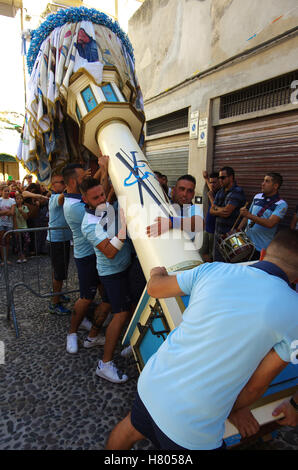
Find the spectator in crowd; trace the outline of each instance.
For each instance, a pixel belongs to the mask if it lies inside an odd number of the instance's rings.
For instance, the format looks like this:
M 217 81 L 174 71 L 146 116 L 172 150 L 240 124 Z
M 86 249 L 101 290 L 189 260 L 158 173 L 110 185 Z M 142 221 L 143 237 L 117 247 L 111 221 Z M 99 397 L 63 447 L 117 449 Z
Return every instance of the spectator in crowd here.
M 162 174 L 158 171 L 154 171 L 154 173 L 156 177 L 162 188 L 167 200 L 169 196 L 169 190 L 168 185 L 167 176 Z
M 298 230 L 298 206 L 297 204 L 295 212 L 291 220 L 290 224 L 290 228 L 294 230 Z
M 203 176 L 204 180 L 208 189 L 207 195 L 208 199 L 208 207 L 205 220 L 205 224 L 203 236 L 203 243 L 201 248 L 199 251 L 200 254 L 205 261 L 209 262 L 213 261 L 213 255 L 214 235 L 216 218 L 210 214 L 210 208 L 214 201 L 216 194 L 220 188 L 220 185 L 218 177 L 219 176 L 218 172 L 214 172 L 209 175 L 207 171 L 203 171 Z
M 110 306 L 113 317 L 107 328 L 103 359 L 99 360 L 96 372 L 98 376 L 114 383 L 124 383 L 129 378 L 117 368 L 113 361 L 114 352 L 118 341 L 125 325 L 129 320 L 132 314 L 133 308 L 137 303 L 146 283 L 141 271 L 132 279 L 131 273 L 132 261 L 132 250 L 131 243 L 126 236 L 126 225 L 123 211 L 120 210 L 120 228 L 117 227 L 118 215 L 117 203 L 112 207 L 106 201 L 106 196 L 103 188 L 95 178 L 87 178 L 81 184 L 81 189 L 86 206 L 86 212 L 82 224 L 82 232 L 93 246 L 95 250 L 97 261 L 97 270 L 105 293 L 103 301 Z M 138 272 L 134 269 L 134 274 Z
M 40 185 L 40 190 L 42 195 L 48 198 L 50 198 L 51 194 L 51 191 L 43 184 Z
M 170 199 L 171 196 L 172 188 L 171 189 L 168 185 L 168 179 L 167 175 L 162 175 L 162 179 L 164 186 L 165 189 L 167 193 L 167 195 Z
M 53 286 L 53 293 L 58 293 L 62 292 L 63 285 L 63 281 L 67 279 L 70 253 L 70 241 L 72 238 L 72 233 L 67 224 L 65 219 L 63 210 L 65 183 L 62 175 L 53 175 L 51 182 L 52 193 L 49 202 L 49 228 L 54 229 L 48 231 L 47 239 L 49 252 L 51 258 L 53 273 L 52 272 Z M 62 294 L 53 296 L 52 301 L 49 306 L 49 312 L 60 316 L 70 314 L 70 310 L 63 305 L 70 300 L 70 298 Z M 58 229 L 58 227 L 68 227 L 66 230 Z
M 66 166 L 63 170 L 63 179 L 66 185 L 67 192 L 64 196 L 64 203 L 63 207 L 65 219 L 72 232 L 74 249 L 74 258 L 77 269 L 79 283 L 80 295 L 79 299 L 75 303 L 73 313 L 71 317 L 71 325 L 67 336 L 66 349 L 68 353 L 73 354 L 78 353 L 78 339 L 77 332 L 80 325 L 86 323 L 85 317 L 92 302 L 95 296 L 100 283 L 96 267 L 96 258 L 92 244 L 85 238 L 81 230 L 82 221 L 85 214 L 85 208 L 82 200 L 79 186 L 89 172 L 85 172 L 81 164 L 74 163 Z M 97 340 L 93 342 L 92 346 L 103 345 L 105 340 L 104 336 L 98 336 Z M 110 312 L 105 312 L 106 316 Z
M 249 422 L 241 432 L 254 433 L 259 427 L 248 408 L 262 396 L 272 381 L 292 360 L 292 344 L 298 337 L 297 313 L 298 309 L 298 296 L 289 286 L 298 275 L 298 232 L 288 229 L 279 232 L 268 247 L 264 261 L 249 265 L 221 263 L 205 263 L 191 270 L 182 271 L 175 275 L 168 275 L 165 268 L 157 267 L 152 270 L 147 293 L 154 298 L 167 298 L 190 294 L 189 304 L 184 312 L 182 322 L 171 332 L 155 354 L 148 360 L 138 380 L 138 393 L 131 412 L 114 428 L 105 447 L 109 450 L 130 449 L 135 442 L 147 436 L 157 448 L 168 450 L 206 450 L 219 449 L 223 444 L 224 424 L 228 416 L 232 423 L 237 425 L 239 414 L 246 413 L 254 423 L 252 431 Z
M 228 233 L 233 227 L 239 215 L 240 208 L 244 206 L 245 202 L 245 195 L 243 189 L 237 185 L 233 168 L 227 166 L 220 169 L 219 173 L 219 177 L 221 188 L 216 195 L 214 201 L 211 205 L 210 212 L 211 215 L 216 217 L 214 237 L 213 258 L 214 261 L 225 261 L 219 250 L 218 245 L 223 235 L 227 235 Z
M 38 216 L 36 220 L 37 227 L 47 227 L 49 222 L 49 213 L 48 209 L 49 201 L 47 194 L 51 194 L 47 191 L 43 195 L 40 187 L 40 193 L 42 197 L 40 198 L 39 203 L 39 209 Z M 36 248 L 37 254 L 41 254 L 44 255 L 48 254 L 46 244 L 47 232 L 48 231 L 44 230 L 37 233 Z
M 48 198 L 41 194 L 40 185 L 37 183 L 31 183 L 22 194 L 24 199 L 24 203 L 25 203 L 29 210 L 27 222 L 28 228 L 47 227 L 47 219 L 46 215 Z M 45 241 L 46 237 L 46 231 L 43 233 L 31 233 L 30 238 L 30 255 L 34 256 L 35 254 L 42 253 L 40 254 L 46 253 Z
M 4 182 L 3 181 L 0 185 L 0 197 L 2 197 L 3 189 L 6 185 L 7 186 L 8 185 Z
M 15 196 L 15 200 L 16 206 L 15 205 L 14 224 L 14 229 L 28 229 L 27 222 L 29 211 L 28 207 L 24 203 L 23 195 L 17 192 Z M 27 261 L 26 256 L 28 256 L 28 253 L 30 241 L 30 237 L 28 232 L 22 232 L 16 234 L 17 250 L 18 258 L 16 263 L 23 263 Z
M 12 182 L 14 183 L 10 184 L 10 196 L 11 198 L 15 198 L 16 193 L 19 191 L 18 184 L 17 186 L 16 182 Z
M 17 192 L 18 192 L 22 193 L 23 189 L 22 187 L 22 183 L 18 180 L 19 181 L 16 181 L 17 188 Z
M 2 191 L 2 196 L 0 199 L 0 240 L 2 261 L 4 261 L 4 245 L 6 249 L 7 260 L 9 255 L 9 248 L 10 236 L 9 234 L 5 236 L 6 232 L 13 229 L 13 218 L 15 211 L 15 200 L 9 197 L 10 191 L 9 186 L 3 186 Z M 9 260 L 7 264 L 11 264 Z
M 278 225 L 285 215 L 287 211 L 288 205 L 283 199 L 281 199 L 278 192 L 282 184 L 282 176 L 278 173 L 274 173 L 273 172 L 265 175 L 262 185 L 262 193 L 256 194 L 250 207 L 249 210 L 245 207 L 240 208 L 240 213 L 243 218 L 239 226 L 239 230 L 242 230 L 247 224 L 248 220 L 250 221 L 246 229 L 246 234 L 255 246 L 255 252 L 252 259 L 259 259 L 261 250 L 267 248 L 267 247 L 274 237 L 278 229 Z
M 192 203 L 195 194 L 196 180 L 192 175 L 184 175 L 179 177 L 175 185 L 172 190 L 172 201 L 174 212 L 177 213 L 177 218 L 176 216 L 168 218 L 162 217 L 158 217 L 153 224 L 147 227 L 147 235 L 150 237 L 156 237 L 164 233 L 173 228 L 177 228 L 188 233 L 189 237 L 193 241 L 195 238 L 196 233 L 203 231 L 203 213 L 201 207 Z
M 21 186 L 22 186 L 22 190 L 24 190 L 28 188 L 28 186 L 30 186 L 33 182 L 33 176 L 31 175 L 25 175 L 25 176 L 22 181 Z

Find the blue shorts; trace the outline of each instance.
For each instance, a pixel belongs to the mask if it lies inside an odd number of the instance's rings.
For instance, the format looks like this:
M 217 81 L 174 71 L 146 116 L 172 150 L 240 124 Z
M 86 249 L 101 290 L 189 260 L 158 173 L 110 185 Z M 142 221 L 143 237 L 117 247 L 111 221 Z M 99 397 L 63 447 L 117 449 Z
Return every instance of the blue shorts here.
M 96 266 L 96 255 L 95 254 L 80 258 L 74 258 L 76 265 L 78 274 L 80 293 L 80 298 L 84 299 L 88 299 L 92 300 L 95 296 L 98 287 L 100 282 Z
M 135 399 L 132 406 L 131 415 L 131 422 L 135 429 L 150 440 L 154 445 L 157 449 L 168 450 L 189 450 L 177 444 L 165 435 L 157 425 L 149 413 L 147 409 L 140 398 L 140 397 L 137 391 Z M 224 442 L 223 445 L 215 450 L 223 450 L 227 447 Z

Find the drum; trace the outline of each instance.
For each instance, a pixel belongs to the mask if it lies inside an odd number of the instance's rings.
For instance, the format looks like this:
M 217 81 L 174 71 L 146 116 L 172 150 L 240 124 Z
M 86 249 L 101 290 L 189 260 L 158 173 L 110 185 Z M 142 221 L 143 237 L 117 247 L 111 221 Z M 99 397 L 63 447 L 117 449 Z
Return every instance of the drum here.
M 241 262 L 250 260 L 254 253 L 255 249 L 254 245 L 247 236 L 245 232 L 237 232 L 230 234 L 224 235 L 218 240 L 219 250 L 226 262 L 233 263 Z

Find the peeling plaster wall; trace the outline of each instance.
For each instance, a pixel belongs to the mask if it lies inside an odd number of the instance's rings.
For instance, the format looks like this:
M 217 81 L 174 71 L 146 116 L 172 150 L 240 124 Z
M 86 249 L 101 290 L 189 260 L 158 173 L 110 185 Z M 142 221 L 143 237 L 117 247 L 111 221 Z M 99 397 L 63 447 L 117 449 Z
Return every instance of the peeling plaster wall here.
M 133 45 L 136 59 L 136 69 L 145 100 L 166 90 L 192 76 L 224 61 L 237 54 L 277 36 L 298 25 L 298 0 L 252 0 L 248 2 L 244 0 L 146 0 L 130 20 L 128 34 Z M 276 18 L 284 14 L 282 18 L 272 23 Z M 257 36 L 249 40 L 257 32 Z

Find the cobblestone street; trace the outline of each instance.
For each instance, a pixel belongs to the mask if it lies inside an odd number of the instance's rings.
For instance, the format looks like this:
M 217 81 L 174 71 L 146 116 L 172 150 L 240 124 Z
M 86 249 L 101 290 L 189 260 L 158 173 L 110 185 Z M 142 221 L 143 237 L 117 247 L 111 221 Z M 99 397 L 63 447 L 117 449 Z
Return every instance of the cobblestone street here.
M 5 290 L 1 288 L 1 300 L 0 339 L 5 344 L 5 362 L 0 368 L 1 391 L 0 396 L 0 450 L 103 450 L 108 435 L 116 423 L 127 414 L 133 401 L 138 374 L 133 358 L 125 359 L 120 356 L 121 345 L 119 345 L 115 362 L 130 378 L 128 382 L 122 385 L 112 384 L 95 376 L 95 371 L 97 362 L 102 352 L 102 346 L 87 350 L 81 344 L 78 355 L 68 355 L 65 349 L 66 336 L 69 324 L 69 317 L 57 317 L 47 312 L 48 300 L 38 298 L 22 287 L 16 289 L 15 296 L 16 311 L 21 335 L 16 339 L 13 323 L 8 324 L 6 318 L 6 301 Z M 38 277 L 44 293 L 50 284 L 49 258 L 45 257 L 30 259 L 26 265 L 19 266 L 14 262 L 10 269 L 10 280 L 17 283 L 23 268 L 25 279 L 34 283 Z M 273 440 L 266 442 L 259 441 L 244 448 L 253 449 L 283 449 L 298 450 L 298 429 L 284 427 L 279 430 Z M 69 289 L 76 289 L 76 278 L 73 262 L 70 271 Z M 143 441 L 136 446 L 137 449 L 155 449 L 149 441 Z M 1 268 L 0 284 L 3 288 L 3 268 Z M 87 332 L 79 330 L 80 341 Z M 72 301 L 76 300 L 77 294 L 72 293 Z

